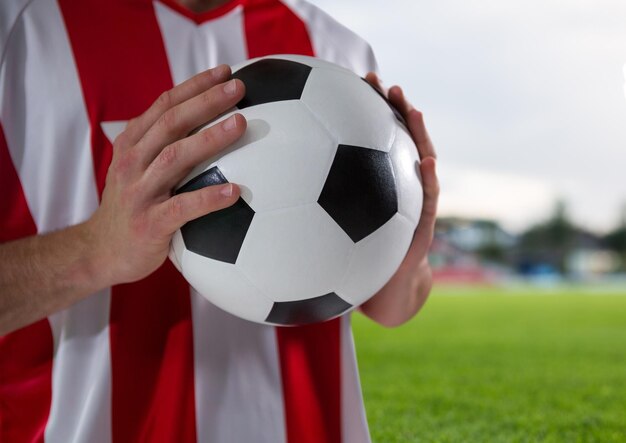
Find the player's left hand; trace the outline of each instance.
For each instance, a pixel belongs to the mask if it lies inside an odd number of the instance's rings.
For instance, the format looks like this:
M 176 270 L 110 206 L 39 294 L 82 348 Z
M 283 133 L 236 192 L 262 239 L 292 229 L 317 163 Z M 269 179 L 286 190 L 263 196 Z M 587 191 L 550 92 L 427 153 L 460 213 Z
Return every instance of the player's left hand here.
M 400 325 L 414 316 L 424 304 L 432 288 L 432 273 L 428 260 L 428 252 L 434 235 L 439 189 L 439 185 L 436 170 L 436 152 L 426 129 L 422 113 L 415 109 L 405 97 L 401 88 L 397 86 L 385 89 L 376 74 L 369 72 L 365 79 L 383 93 L 404 118 L 416 144 L 420 159 L 420 169 L 423 191 L 423 204 L 419 223 L 408 252 L 396 273 L 386 285 L 360 308 L 363 313 L 379 323 L 389 327 Z

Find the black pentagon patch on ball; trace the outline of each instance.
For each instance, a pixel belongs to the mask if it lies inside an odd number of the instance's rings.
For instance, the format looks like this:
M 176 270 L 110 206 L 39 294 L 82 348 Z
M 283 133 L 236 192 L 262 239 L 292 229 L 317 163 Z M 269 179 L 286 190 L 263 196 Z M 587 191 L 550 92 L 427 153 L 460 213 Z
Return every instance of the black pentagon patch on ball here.
M 245 201 L 240 197 L 235 204 L 227 208 L 213 212 L 188 222 L 182 226 L 181 231 L 185 246 L 189 250 L 202 256 L 233 264 L 235 263 L 247 232 L 255 213 Z M 217 167 L 212 167 L 192 179 L 177 190 L 176 194 L 197 190 L 207 186 L 229 183 Z
M 367 81 L 366 79 L 362 78 L 362 80 L 366 83 L 376 92 L 378 96 L 382 98 L 392 111 L 397 120 L 401 123 L 406 127 L 408 127 L 406 121 L 399 111 L 389 100 L 383 93 L 374 86 Z
M 246 90 L 245 96 L 236 106 L 240 109 L 265 103 L 300 99 L 312 67 L 300 63 L 279 59 L 263 59 L 246 66 L 233 73 L 231 77 L 239 79 L 245 84 Z
M 302 325 L 324 321 L 341 314 L 353 306 L 332 292 L 325 295 L 305 300 L 285 302 L 275 302 L 271 310 L 266 319 L 267 322 L 282 325 Z
M 339 145 L 329 173 L 321 193 L 318 199 L 318 203 L 350 237 L 355 243 L 368 236 L 384 224 L 397 212 L 398 206 L 396 187 L 392 164 L 388 154 L 377 150 L 347 145 Z

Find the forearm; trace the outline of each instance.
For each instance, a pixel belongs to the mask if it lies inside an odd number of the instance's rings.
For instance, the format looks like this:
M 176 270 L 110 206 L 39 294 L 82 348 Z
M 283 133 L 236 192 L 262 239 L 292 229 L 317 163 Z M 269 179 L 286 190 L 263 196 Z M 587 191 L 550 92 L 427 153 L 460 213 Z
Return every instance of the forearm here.
M 413 318 L 425 303 L 432 287 L 432 272 L 427 259 L 422 259 L 413 271 L 408 271 L 403 267 L 411 264 L 405 263 L 384 287 L 361 307 L 360 311 L 373 320 L 382 325 L 388 327 L 398 326 Z
M 94 249 L 85 223 L 49 234 L 29 237 L 0 245 L 0 336 L 54 313 L 107 286 L 106 276 L 98 268 L 98 253 Z

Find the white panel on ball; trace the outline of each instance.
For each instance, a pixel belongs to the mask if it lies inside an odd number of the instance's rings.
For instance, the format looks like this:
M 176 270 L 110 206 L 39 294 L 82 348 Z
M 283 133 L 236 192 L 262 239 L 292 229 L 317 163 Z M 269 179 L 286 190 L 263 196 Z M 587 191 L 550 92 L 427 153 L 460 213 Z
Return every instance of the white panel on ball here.
M 346 269 L 354 244 L 347 235 L 318 204 L 313 204 L 256 214 L 250 227 L 238 257 L 236 265 L 250 280 L 274 301 L 291 301 L 302 300 L 334 292 Z
M 395 175 L 398 195 L 398 211 L 414 223 L 417 224 L 421 213 L 423 198 L 423 190 L 421 184 L 421 178 L 419 174 L 419 156 L 415 145 L 407 130 L 399 126 L 397 132 L 395 141 L 390 152 L 391 159 Z
M 356 244 L 345 274 L 335 293 L 341 298 L 354 305 L 360 305 L 385 285 L 398 268 L 405 256 L 416 226 L 397 212 L 393 217 L 373 234 Z
M 177 230 L 171 240 L 171 245 L 169 253 L 169 257 L 172 262 L 178 271 L 182 273 L 182 269 L 180 263 L 182 259 L 183 254 L 185 250 L 184 240 L 183 240 L 181 231 Z
M 255 212 L 267 211 L 315 202 L 319 195 L 336 151 L 337 144 L 325 128 L 321 126 L 307 108 L 299 100 L 270 103 L 241 110 L 249 122 L 248 133 L 229 150 L 230 154 L 222 157 L 215 163 L 228 181 L 242 185 L 242 196 Z
M 234 315 L 253 321 L 260 322 L 264 321 L 271 309 L 273 304 L 266 296 L 239 272 L 234 265 L 218 261 L 198 255 L 186 249 L 181 262 L 187 281 L 200 293 L 210 298 L 211 302 L 220 308 Z
M 386 102 L 364 81 L 359 79 L 355 74 L 325 69 L 313 69 L 307 81 L 301 100 L 317 117 L 328 130 L 332 134 L 343 144 L 365 147 L 386 152 L 390 149 L 395 138 L 397 122 L 395 115 Z M 345 100 L 348 96 L 352 100 Z

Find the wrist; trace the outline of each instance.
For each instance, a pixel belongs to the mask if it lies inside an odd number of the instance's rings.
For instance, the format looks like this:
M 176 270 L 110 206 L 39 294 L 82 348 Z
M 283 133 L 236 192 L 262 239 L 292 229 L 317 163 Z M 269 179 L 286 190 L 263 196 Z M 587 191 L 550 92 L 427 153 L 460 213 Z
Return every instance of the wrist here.
M 111 271 L 111 264 L 110 255 L 96 234 L 91 221 L 87 221 L 83 223 L 75 226 L 76 232 L 76 237 L 79 261 L 76 275 L 80 280 L 77 285 L 89 289 L 89 294 L 113 285 L 116 283 Z
M 414 296 L 414 301 L 418 310 L 423 305 L 431 291 L 433 283 L 432 270 L 427 257 L 425 257 L 419 264 L 413 275 L 413 280 L 411 284 L 412 288 L 411 289 Z

